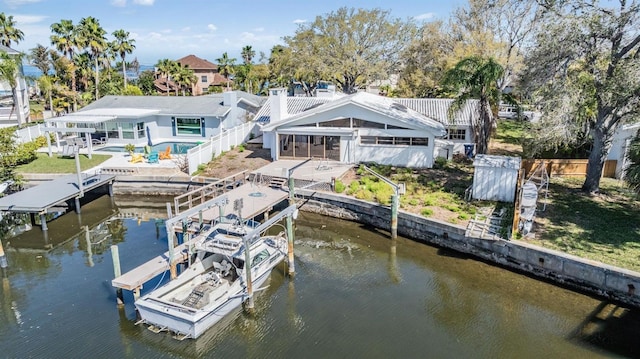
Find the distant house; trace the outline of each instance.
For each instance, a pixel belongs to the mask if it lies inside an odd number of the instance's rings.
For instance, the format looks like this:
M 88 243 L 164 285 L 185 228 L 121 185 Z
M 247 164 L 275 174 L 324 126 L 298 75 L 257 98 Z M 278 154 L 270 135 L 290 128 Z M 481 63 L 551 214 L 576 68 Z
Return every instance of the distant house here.
M 87 128 L 96 128 L 96 132 L 93 136 L 101 142 L 106 141 L 110 144 L 124 144 L 131 143 L 137 145 L 145 144 L 149 142 L 171 141 L 197 142 L 216 135 L 225 130 L 249 121 L 254 117 L 266 99 L 240 91 L 230 91 L 222 94 L 215 94 L 195 97 L 191 96 L 105 96 L 76 112 L 62 117 L 51 118 L 48 122 Z
M 306 158 L 313 157 L 330 159 L 348 163 L 370 162 L 410 167 L 431 167 L 436 157 L 450 158 L 456 152 L 464 152 L 464 143 L 473 142 L 471 124 L 477 113 L 473 111 L 478 101 L 469 101 L 450 122 L 448 110 L 454 100 L 447 99 L 403 99 L 383 97 L 365 92 L 359 92 L 348 96 L 340 95 L 317 97 L 287 97 L 285 89 L 271 89 L 269 99 L 255 117 L 255 121 L 262 125 L 264 148 L 271 148 L 272 159 L 289 158 Z
M 17 86 L 16 91 L 17 103 L 14 104 L 14 100 L 10 84 L 7 82 L 0 81 L 0 127 L 5 127 L 19 125 L 26 123 L 30 113 L 28 88 L 24 76 L 22 65 L 20 67 L 20 74 L 17 79 Z M 0 52 L 4 52 L 12 56 L 17 56 L 21 53 L 6 46 L 0 45 Z
M 177 61 L 182 67 L 186 67 L 194 71 L 196 77 L 196 81 L 192 87 L 190 93 L 195 96 L 201 95 L 210 92 L 211 87 L 221 87 L 226 86 L 227 79 L 219 73 L 217 65 L 193 55 L 189 55 L 177 60 Z M 158 91 L 164 93 L 168 91 L 175 92 L 178 87 L 175 82 L 163 76 L 158 75 L 154 83 Z
M 629 162 L 627 157 L 628 155 L 629 145 L 640 129 L 640 122 L 636 122 L 636 123 L 621 125 L 617 128 L 613 136 L 611 148 L 607 157 L 607 160 L 615 160 L 616 164 L 615 177 L 620 179 L 623 175 Z

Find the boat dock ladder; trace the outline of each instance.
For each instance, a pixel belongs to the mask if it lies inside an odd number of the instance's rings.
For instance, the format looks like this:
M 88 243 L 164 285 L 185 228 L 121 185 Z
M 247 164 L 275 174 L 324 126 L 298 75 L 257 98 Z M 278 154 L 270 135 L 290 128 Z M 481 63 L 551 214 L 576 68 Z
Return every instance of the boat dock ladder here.
M 287 179 L 282 177 L 273 177 L 270 182 L 269 185 L 270 187 L 275 188 L 280 188 L 282 187 L 287 183 Z

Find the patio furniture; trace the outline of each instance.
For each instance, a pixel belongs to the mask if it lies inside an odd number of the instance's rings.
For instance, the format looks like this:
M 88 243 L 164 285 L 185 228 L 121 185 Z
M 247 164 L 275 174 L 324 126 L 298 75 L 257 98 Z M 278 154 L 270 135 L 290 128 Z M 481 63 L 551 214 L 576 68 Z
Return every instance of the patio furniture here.
M 151 154 L 152 150 L 151 146 L 147 145 L 145 146 L 144 147 L 144 157 L 147 158 Z
M 136 153 L 132 154 L 131 160 L 128 162 L 133 163 L 140 163 L 144 162 L 144 158 L 143 154 L 139 154 Z
M 169 146 L 167 146 L 165 151 L 160 153 L 159 155 L 159 159 L 161 160 L 166 159 L 170 159 L 172 158 L 171 153 L 171 147 Z
M 159 156 L 158 152 L 154 151 L 152 153 L 151 151 L 147 158 L 147 162 L 150 163 L 159 163 Z

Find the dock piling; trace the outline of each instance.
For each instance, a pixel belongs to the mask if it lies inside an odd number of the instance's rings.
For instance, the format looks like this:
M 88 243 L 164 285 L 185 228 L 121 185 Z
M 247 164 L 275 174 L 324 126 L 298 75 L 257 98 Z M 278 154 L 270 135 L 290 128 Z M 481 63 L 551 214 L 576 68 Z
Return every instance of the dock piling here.
M 114 278 L 121 276 L 121 271 L 119 255 L 119 251 L 117 245 L 112 245 L 111 248 L 112 258 L 114 269 Z M 124 302 L 123 293 L 121 288 L 117 288 L 116 291 L 117 301 L 117 305 L 119 306 L 123 306 Z
M 41 227 L 42 231 L 47 231 L 48 229 L 47 224 L 46 217 L 47 216 L 43 213 L 40 214 Z

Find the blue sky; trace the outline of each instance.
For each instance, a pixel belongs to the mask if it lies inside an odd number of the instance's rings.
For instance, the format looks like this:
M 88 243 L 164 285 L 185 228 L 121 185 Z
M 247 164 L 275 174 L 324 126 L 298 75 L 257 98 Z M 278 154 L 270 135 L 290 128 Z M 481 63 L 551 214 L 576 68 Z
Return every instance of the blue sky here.
M 130 37 L 135 39 L 136 49 L 127 60 L 137 57 L 142 65 L 152 65 L 162 58 L 177 59 L 190 54 L 215 62 L 225 51 L 231 56 L 240 59 L 241 48 L 249 44 L 256 52 L 256 62 L 261 51 L 268 55 L 273 45 L 281 43 L 284 36 L 293 35 L 300 24 L 313 21 L 318 16 L 323 16 L 342 7 L 374 9 L 378 8 L 390 11 L 392 17 L 404 19 L 413 18 L 419 22 L 448 17 L 455 6 L 462 4 L 463 0 L 399 0 L 385 1 L 287 0 L 239 1 L 191 0 L 0 0 L 0 12 L 14 16 L 18 28 L 24 32 L 24 40 L 11 46 L 17 50 L 25 52 L 39 44 L 50 47 L 50 25 L 66 18 L 77 24 L 81 18 L 91 16 L 97 18 L 108 34 L 108 39 L 112 39 L 111 33 L 121 28 L 130 32 Z

